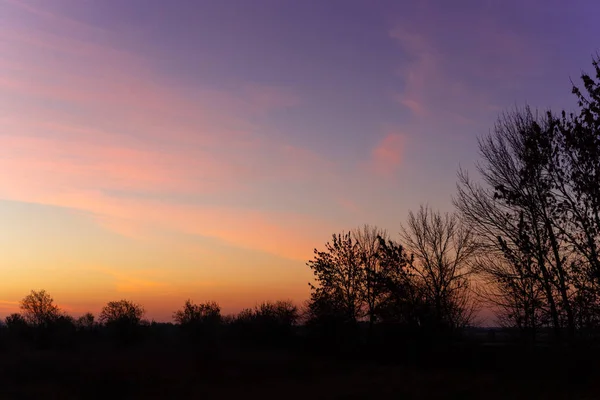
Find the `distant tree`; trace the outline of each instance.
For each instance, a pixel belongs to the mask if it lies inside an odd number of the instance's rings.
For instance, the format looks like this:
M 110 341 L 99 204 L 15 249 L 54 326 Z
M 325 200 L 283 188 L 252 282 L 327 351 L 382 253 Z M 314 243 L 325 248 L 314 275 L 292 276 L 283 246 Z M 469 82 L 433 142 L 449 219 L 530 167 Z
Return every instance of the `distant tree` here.
M 407 223 L 401 227 L 401 238 L 405 247 L 414 257 L 414 261 L 411 265 L 420 287 L 424 289 L 424 294 L 427 301 L 433 308 L 434 323 L 437 329 L 448 328 L 452 329 L 465 327 L 471 323 L 474 317 L 475 305 L 471 295 L 469 275 L 470 273 L 469 262 L 473 257 L 477 249 L 477 240 L 470 229 L 454 214 L 443 214 L 436 212 L 425 206 L 421 206 L 417 213 L 409 212 Z
M 10 330 L 11 325 L 12 326 L 25 326 L 27 325 L 27 321 L 25 319 L 21 314 L 17 313 L 12 313 L 5 318 L 5 323 Z
M 245 324 L 250 324 L 253 322 L 255 318 L 255 314 L 253 309 L 249 308 L 243 308 L 238 314 L 233 317 L 233 322 L 238 324 L 247 325 Z
M 5 323 L 8 330 L 11 335 L 17 337 L 21 337 L 27 333 L 29 326 L 26 320 L 21 314 L 17 313 L 12 313 L 5 318 Z
M 108 303 L 102 310 L 99 317 L 100 322 L 107 325 L 118 324 L 139 325 L 145 312 L 144 308 L 140 305 L 127 300 L 121 300 L 119 301 L 113 301 Z
M 145 312 L 144 308 L 140 305 L 127 300 L 108 302 L 103 308 L 99 316 L 99 321 L 105 325 L 109 331 L 116 339 L 121 344 L 128 344 L 138 339 L 141 332 L 142 324 L 149 325 L 148 321 L 143 321 L 142 318 Z
M 202 324 L 208 324 L 213 325 L 221 323 L 221 313 L 220 306 L 215 302 L 210 302 L 198 304 L 194 304 L 191 300 L 187 299 L 182 309 L 176 311 L 173 316 L 174 320 L 179 324 L 183 326 L 188 326 Z
M 288 300 L 272 302 L 268 301 L 256 305 L 253 309 L 247 308 L 240 311 L 232 320 L 230 324 L 236 334 L 240 337 L 251 340 L 258 343 L 275 343 L 290 338 L 293 333 L 293 329 L 299 319 L 299 312 L 298 307 Z
M 20 307 L 23 316 L 27 322 L 35 326 L 40 326 L 49 325 L 56 321 L 60 314 L 60 310 L 54 303 L 53 299 L 45 290 L 35 291 L 32 290 L 30 294 L 26 296 L 21 300 Z
M 176 323 L 179 324 L 185 334 L 189 335 L 195 339 L 199 337 L 205 341 L 208 340 L 208 344 L 211 345 L 217 340 L 222 323 L 222 319 L 220 307 L 216 302 L 210 302 L 198 304 L 194 304 L 189 298 L 185 303 L 182 309 L 176 311 L 173 316 Z
M 92 330 L 95 326 L 95 319 L 94 315 L 90 312 L 88 312 L 78 318 L 76 322 L 76 325 L 78 329 L 86 331 Z
M 256 320 L 260 323 L 271 325 L 278 329 L 289 330 L 297 323 L 299 316 L 298 307 L 289 300 L 281 300 L 274 302 L 264 302 L 255 307 L 254 313 Z

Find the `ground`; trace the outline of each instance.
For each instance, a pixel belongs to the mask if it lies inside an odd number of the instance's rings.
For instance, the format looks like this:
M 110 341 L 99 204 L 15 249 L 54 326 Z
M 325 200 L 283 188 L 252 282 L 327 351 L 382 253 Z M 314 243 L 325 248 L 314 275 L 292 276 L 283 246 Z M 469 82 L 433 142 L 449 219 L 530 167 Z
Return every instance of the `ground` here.
M 425 399 L 600 399 L 600 384 L 593 379 L 584 382 L 565 378 L 547 377 L 511 371 L 486 371 L 469 368 L 411 366 L 360 360 L 346 360 L 297 351 L 269 349 L 225 349 L 216 354 L 153 345 L 124 349 L 110 347 L 85 349 L 74 351 L 5 349 L 0 359 L 0 399 L 44 398 L 49 399 L 121 399 L 153 398 L 174 399 L 178 398 L 227 399 L 371 399 L 376 398 Z

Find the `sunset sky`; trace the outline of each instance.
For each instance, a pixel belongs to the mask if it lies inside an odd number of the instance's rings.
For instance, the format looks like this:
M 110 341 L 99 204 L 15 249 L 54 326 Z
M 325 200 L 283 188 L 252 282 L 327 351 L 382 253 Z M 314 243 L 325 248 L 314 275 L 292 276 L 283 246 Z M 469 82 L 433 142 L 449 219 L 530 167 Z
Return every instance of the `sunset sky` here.
M 408 211 L 425 202 L 438 209 L 451 212 L 458 165 L 471 169 L 477 158 L 476 136 L 487 134 L 499 112 L 527 103 L 537 108 L 574 108 L 570 79 L 577 80 L 582 70 L 590 70 L 592 54 L 600 50 L 600 3 L 596 0 L 347 1 L 305 0 L 0 0 L 0 317 L 18 309 L 18 301 L 32 289 L 46 289 L 63 308 L 75 315 L 88 310 L 97 313 L 106 301 L 127 298 L 144 304 L 150 318 L 166 321 L 185 299 L 218 301 L 226 314 L 265 300 L 290 299 L 300 302 L 307 298 L 311 272 L 305 264 L 315 247 L 322 247 L 332 234 L 370 222 L 396 234 Z

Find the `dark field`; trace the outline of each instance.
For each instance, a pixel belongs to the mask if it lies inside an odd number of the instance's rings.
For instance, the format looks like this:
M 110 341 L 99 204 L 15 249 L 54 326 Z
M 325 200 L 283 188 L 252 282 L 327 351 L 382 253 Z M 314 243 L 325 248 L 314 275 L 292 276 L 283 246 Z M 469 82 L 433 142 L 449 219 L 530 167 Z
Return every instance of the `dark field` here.
M 501 346 L 457 350 L 444 355 L 426 356 L 405 364 L 397 360 L 375 360 L 352 356 L 323 356 L 301 348 L 286 349 L 227 346 L 215 351 L 192 349 L 176 344 L 163 346 L 148 343 L 126 348 L 118 348 L 108 344 L 64 350 L 4 349 L 0 357 L 0 399 L 25 399 L 29 398 L 62 399 L 213 398 L 288 399 L 366 399 L 370 398 L 435 399 L 600 399 L 600 382 L 586 364 L 594 364 L 592 357 L 578 361 L 567 361 L 544 349 L 542 354 L 532 355 L 533 363 L 519 350 Z M 445 357 L 448 365 L 438 367 L 433 360 Z M 457 361 L 457 353 L 463 358 Z M 520 362 L 513 362 L 515 356 Z

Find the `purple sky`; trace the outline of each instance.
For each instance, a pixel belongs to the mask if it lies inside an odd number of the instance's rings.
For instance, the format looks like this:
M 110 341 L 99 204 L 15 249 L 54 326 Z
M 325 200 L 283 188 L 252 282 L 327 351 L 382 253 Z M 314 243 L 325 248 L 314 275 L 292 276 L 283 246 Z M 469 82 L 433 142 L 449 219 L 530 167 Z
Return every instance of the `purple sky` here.
M 116 253 L 120 245 L 132 254 L 124 258 L 99 259 L 91 248 L 64 260 L 50 250 L 41 250 L 32 258 L 24 255 L 40 240 L 34 228 L 19 228 L 18 244 L 10 225 L 0 238 L 0 245 L 15 247 L 14 257 L 0 266 L 28 264 L 28 272 L 15 272 L 11 285 L 24 281 L 0 303 L 10 308 L 36 276 L 43 286 L 73 303 L 83 292 L 49 282 L 43 264 L 63 262 L 56 273 L 80 270 L 82 282 L 101 282 L 90 307 L 106 300 L 104 292 L 150 298 L 170 306 L 201 289 L 232 309 L 271 296 L 306 297 L 310 273 L 303 262 L 334 233 L 371 222 L 395 234 L 408 211 L 425 202 L 438 209 L 450 210 L 459 164 L 470 169 L 478 157 L 476 137 L 488 133 L 500 111 L 527 104 L 535 108 L 573 108 L 569 79 L 577 80 L 582 70 L 590 70 L 592 55 L 600 49 L 600 4 L 596 1 L 365 1 L 33 0 L 0 0 L 0 167 L 15 172 L 0 178 L 0 213 L 20 227 L 35 214 L 37 227 L 62 228 L 56 235 L 56 248 L 80 237 L 96 238 Z M 138 254 L 157 251 L 151 262 Z M 159 266 L 174 258 L 178 266 Z

